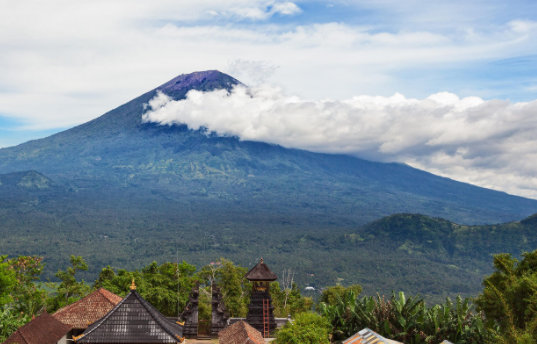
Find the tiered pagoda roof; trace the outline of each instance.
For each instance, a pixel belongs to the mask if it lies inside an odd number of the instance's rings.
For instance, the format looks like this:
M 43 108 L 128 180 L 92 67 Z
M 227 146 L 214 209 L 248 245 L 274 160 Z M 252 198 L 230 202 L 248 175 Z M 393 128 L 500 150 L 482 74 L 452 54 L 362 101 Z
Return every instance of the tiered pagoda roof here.
M 272 272 L 264 262 L 261 258 L 260 262 L 249 271 L 246 273 L 245 278 L 251 281 L 273 281 L 277 280 L 278 277 Z
M 71 330 L 71 326 L 64 324 L 45 312 L 20 328 L 7 339 L 3 344 L 55 344 L 67 334 Z
M 103 288 L 99 288 L 99 289 L 78 301 L 60 309 L 52 315 L 55 318 L 65 324 L 71 325 L 76 329 L 86 329 L 91 324 L 102 318 L 112 310 L 123 298 Z
M 219 344 L 265 344 L 265 341 L 261 333 L 247 323 L 241 320 L 226 328 L 219 332 Z
M 74 338 L 77 344 L 105 343 L 109 344 L 114 343 L 127 343 L 131 344 L 138 343 L 150 344 L 171 343 L 181 343 L 184 341 L 182 324 L 176 323 L 168 319 L 155 308 L 145 300 L 133 289 L 128 295 L 109 312 L 106 316 L 89 326 L 83 334 Z

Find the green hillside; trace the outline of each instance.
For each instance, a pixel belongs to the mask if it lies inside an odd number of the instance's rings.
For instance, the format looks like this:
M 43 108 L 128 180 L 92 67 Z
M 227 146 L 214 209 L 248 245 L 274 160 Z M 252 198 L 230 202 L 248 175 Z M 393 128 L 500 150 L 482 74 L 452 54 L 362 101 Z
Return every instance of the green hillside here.
M 503 253 L 511 253 L 516 256 L 526 251 L 534 251 L 537 247 L 537 239 L 534 234 L 537 230 L 537 214 L 524 220 L 495 225 L 468 226 L 456 224 L 447 220 L 416 214 L 396 214 L 371 223 L 352 233 L 344 235 L 331 243 L 332 247 L 345 251 L 361 252 L 369 258 L 372 266 L 378 268 L 377 273 L 370 267 L 368 273 L 358 280 L 367 290 L 374 291 L 378 285 L 384 285 L 383 291 L 396 290 L 403 285 L 410 290 L 427 294 L 431 297 L 445 293 L 471 295 L 476 295 L 482 288 L 480 284 L 484 275 L 492 273 L 490 262 L 494 254 Z M 369 269 L 360 261 L 361 269 Z M 352 270 L 347 269 L 348 273 L 352 275 Z
M 184 126 L 163 126 L 141 123 L 144 106 L 159 90 L 176 99 L 182 99 L 189 90 L 229 89 L 240 81 L 216 71 L 206 71 L 180 76 L 90 122 L 47 138 L 0 150 L 0 251 L 4 254 L 38 254 L 46 257 L 48 276 L 66 263 L 70 254 L 83 255 L 92 266 L 86 277 L 93 278 L 99 269 L 109 264 L 118 267 L 137 268 L 155 260 L 175 260 L 177 256 L 199 266 L 223 256 L 249 267 L 261 255 L 271 260 L 276 272 L 288 266 L 297 270 L 297 279 L 303 284 L 363 283 L 370 290 L 379 285 L 387 290 L 396 284 L 433 293 L 448 291 L 473 292 L 486 268 L 480 262 L 489 260 L 490 249 L 501 250 L 501 244 L 518 252 L 519 241 L 488 243 L 488 229 L 473 232 L 475 227 L 462 227 L 458 235 L 447 230 L 448 224 L 431 226 L 433 232 L 408 232 L 403 222 L 397 231 L 383 237 L 371 229 L 376 223 L 357 229 L 377 219 L 399 213 L 419 213 L 464 224 L 500 223 L 523 219 L 537 211 L 537 201 L 514 196 L 439 177 L 404 165 L 372 162 L 345 155 L 320 154 L 259 142 L 241 141 L 234 137 L 218 137 L 202 130 L 193 131 Z M 480 245 L 467 243 L 463 236 L 472 234 Z M 467 266 L 458 260 L 469 259 Z M 509 226 L 525 226 L 516 222 Z M 526 236 L 530 246 L 532 236 Z

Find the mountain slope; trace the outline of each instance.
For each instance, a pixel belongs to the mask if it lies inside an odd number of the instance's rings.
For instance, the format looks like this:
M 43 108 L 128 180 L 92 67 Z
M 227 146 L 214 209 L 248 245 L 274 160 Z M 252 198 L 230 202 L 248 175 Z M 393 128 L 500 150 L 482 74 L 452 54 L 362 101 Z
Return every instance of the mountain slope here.
M 291 256 L 284 254 L 285 241 L 305 234 L 318 236 L 348 233 L 369 222 L 394 213 L 420 213 L 464 224 L 500 223 L 521 219 L 537 211 L 537 201 L 509 195 L 440 177 L 400 164 L 375 163 L 344 155 L 320 154 L 258 142 L 241 141 L 233 137 L 218 137 L 202 131 L 193 131 L 184 126 L 163 126 L 141 123 L 144 106 L 160 90 L 175 99 L 183 99 L 189 90 L 229 89 L 240 82 L 216 70 L 180 76 L 92 121 L 47 138 L 0 150 L 0 173 L 34 170 L 50 179 L 55 188 L 41 190 L 39 194 L 24 194 L 25 200 L 0 192 L 0 233 L 4 238 L 2 252 L 13 254 L 42 254 L 47 257 L 50 271 L 54 271 L 72 254 L 85 254 L 94 269 L 110 264 L 132 268 L 154 259 L 175 259 L 178 249 L 188 261 L 201 264 L 221 256 L 232 257 L 246 265 L 260 255 L 271 254 L 279 267 Z M 315 258 L 315 253 L 304 248 L 302 270 Z M 334 277 L 326 268 L 318 281 L 331 281 Z

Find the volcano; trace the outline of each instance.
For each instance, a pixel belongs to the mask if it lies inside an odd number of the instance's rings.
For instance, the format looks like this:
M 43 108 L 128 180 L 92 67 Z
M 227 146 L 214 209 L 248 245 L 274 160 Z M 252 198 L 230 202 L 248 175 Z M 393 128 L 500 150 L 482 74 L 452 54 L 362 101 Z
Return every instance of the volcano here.
M 274 258 L 274 266 L 281 266 L 286 259 L 278 246 L 290 237 L 344 233 L 374 220 L 397 213 L 418 213 L 463 224 L 500 223 L 523 219 L 537 211 L 537 201 L 454 181 L 403 164 L 371 162 L 347 155 L 321 154 L 260 142 L 242 141 L 235 137 L 221 137 L 202 130 L 191 130 L 185 125 L 165 126 L 142 122 L 145 106 L 159 91 L 176 100 L 184 99 L 188 91 L 230 90 L 241 81 L 215 70 L 182 75 L 89 122 L 49 137 L 0 150 L 0 173 L 7 175 L 30 170 L 55 188 L 23 193 L 25 198 L 14 203 L 9 193 L 3 193 L 0 184 L 0 231 L 5 239 L 0 245 L 1 252 L 13 254 L 40 254 L 46 256 L 51 271 L 67 260 L 69 254 L 82 254 L 92 263 L 93 273 L 111 262 L 124 268 L 157 259 L 171 259 L 179 253 L 199 264 L 222 256 L 231 257 L 247 266 L 262 254 L 266 257 L 281 252 L 281 258 Z

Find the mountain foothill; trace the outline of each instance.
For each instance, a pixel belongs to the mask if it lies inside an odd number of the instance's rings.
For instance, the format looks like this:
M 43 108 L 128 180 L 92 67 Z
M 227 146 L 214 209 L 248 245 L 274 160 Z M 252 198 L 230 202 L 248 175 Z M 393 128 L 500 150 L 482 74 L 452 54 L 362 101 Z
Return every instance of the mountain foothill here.
M 389 293 L 392 289 L 419 292 L 433 298 L 452 294 L 475 295 L 485 274 L 491 273 L 491 254 L 506 252 L 516 254 L 536 248 L 537 210 L 537 201 L 454 181 L 398 163 L 378 163 L 347 155 L 315 153 L 262 142 L 243 141 L 236 137 L 222 137 L 204 130 L 191 130 L 185 125 L 160 125 L 141 121 L 147 104 L 160 91 L 175 100 L 184 99 L 188 91 L 231 90 L 239 81 L 217 70 L 182 75 L 89 122 L 51 136 L 0 150 L 0 252 L 11 255 L 39 255 L 45 257 L 47 278 L 66 264 L 71 254 L 84 256 L 90 267 L 84 278 L 93 280 L 101 268 L 108 265 L 118 268 L 139 268 L 155 260 L 159 262 L 181 260 L 202 266 L 223 256 L 249 268 L 261 257 L 270 262 L 276 273 L 286 268 L 294 269 L 299 284 L 317 286 L 361 284 L 366 292 Z

